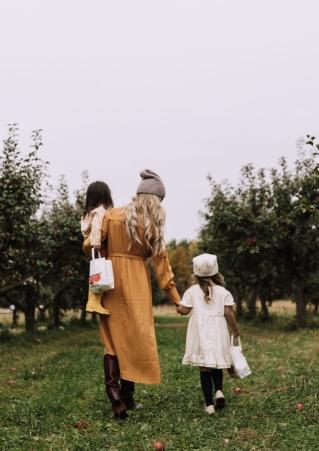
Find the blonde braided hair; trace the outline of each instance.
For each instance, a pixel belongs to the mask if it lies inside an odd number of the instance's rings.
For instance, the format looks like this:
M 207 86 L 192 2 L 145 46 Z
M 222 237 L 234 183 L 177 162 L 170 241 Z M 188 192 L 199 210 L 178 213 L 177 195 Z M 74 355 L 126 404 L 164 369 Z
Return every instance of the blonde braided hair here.
M 164 226 L 165 228 L 165 211 L 161 204 L 161 199 L 157 195 L 151 194 L 146 194 L 142 193 L 135 196 L 129 204 L 125 207 L 124 211 L 125 221 L 127 233 L 130 239 L 130 248 L 134 242 L 142 246 L 142 243 L 138 234 L 138 226 L 143 226 L 145 233 L 145 240 L 148 246 L 151 250 L 153 256 L 157 255 L 165 249 Z

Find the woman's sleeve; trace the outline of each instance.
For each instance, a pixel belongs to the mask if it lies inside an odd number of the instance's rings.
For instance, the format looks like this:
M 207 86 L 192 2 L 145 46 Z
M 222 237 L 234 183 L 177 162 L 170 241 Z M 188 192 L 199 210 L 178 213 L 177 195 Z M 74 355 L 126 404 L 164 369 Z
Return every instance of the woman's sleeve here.
M 153 262 L 154 268 L 160 287 L 165 291 L 169 298 L 171 302 L 175 304 L 179 304 L 180 300 L 180 296 L 176 288 L 176 285 L 174 281 L 174 275 L 170 265 L 167 251 L 165 251 L 160 254 L 153 257 Z
M 106 241 L 108 234 L 108 226 L 110 217 L 108 213 L 105 213 L 103 217 L 102 216 L 102 220 L 100 228 L 100 236 L 101 242 Z
M 90 237 L 88 237 L 84 240 L 83 245 L 83 251 L 85 255 L 88 259 L 91 257 L 91 250 Z

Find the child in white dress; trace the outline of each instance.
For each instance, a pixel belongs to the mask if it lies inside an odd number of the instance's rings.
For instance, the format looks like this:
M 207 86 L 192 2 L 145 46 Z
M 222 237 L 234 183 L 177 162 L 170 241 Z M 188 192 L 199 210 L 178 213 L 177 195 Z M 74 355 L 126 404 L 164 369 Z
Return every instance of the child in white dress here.
M 85 240 L 89 240 L 89 245 L 97 249 L 101 249 L 101 229 L 104 216 L 108 209 L 113 208 L 113 202 L 110 189 L 106 183 L 99 181 L 89 184 L 86 195 L 86 201 L 83 215 L 81 219 L 81 231 Z M 101 302 L 102 298 L 102 294 L 95 294 L 89 289 L 88 300 L 86 307 L 86 311 L 93 313 L 93 312 L 108 315 L 109 311 L 103 307 Z
M 186 315 L 192 312 L 187 328 L 186 349 L 182 364 L 200 367 L 200 377 L 202 390 L 205 398 L 205 411 L 209 414 L 216 413 L 213 401 L 213 381 L 215 390 L 216 408 L 223 408 L 225 404 L 225 399 L 222 389 L 224 368 L 231 368 L 232 364 L 230 353 L 230 338 L 228 326 L 235 338 L 239 333 L 233 309 L 234 301 L 231 293 L 224 288 L 224 278 L 218 271 L 217 256 L 209 254 L 203 254 L 193 258 L 193 271 L 198 283 L 186 290 L 180 304 L 177 308 L 178 313 Z

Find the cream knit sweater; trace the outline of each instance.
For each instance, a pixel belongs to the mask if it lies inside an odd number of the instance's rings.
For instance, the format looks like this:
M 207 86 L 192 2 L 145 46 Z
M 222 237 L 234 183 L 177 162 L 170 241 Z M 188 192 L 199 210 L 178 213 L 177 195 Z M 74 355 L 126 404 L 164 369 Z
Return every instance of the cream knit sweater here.
M 81 218 L 81 230 L 82 234 L 85 239 L 89 237 L 91 246 L 101 246 L 101 229 L 104 216 L 107 210 L 101 205 L 93 210 L 84 217 Z

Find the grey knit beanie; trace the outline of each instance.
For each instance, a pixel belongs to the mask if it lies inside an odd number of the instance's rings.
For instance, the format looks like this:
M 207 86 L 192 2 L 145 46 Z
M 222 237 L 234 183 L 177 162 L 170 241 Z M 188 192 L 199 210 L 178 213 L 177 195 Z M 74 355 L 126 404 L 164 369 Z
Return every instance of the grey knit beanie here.
M 142 180 L 138 186 L 137 190 L 137 194 L 153 194 L 158 196 L 164 200 L 166 193 L 165 187 L 161 179 L 158 174 L 149 169 L 144 169 L 140 174 Z

